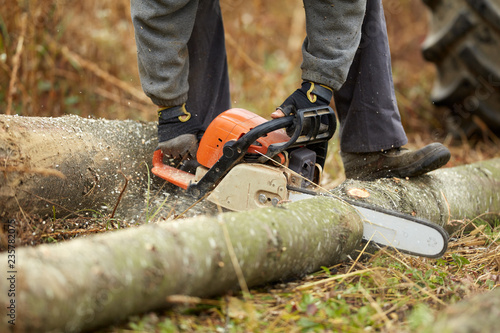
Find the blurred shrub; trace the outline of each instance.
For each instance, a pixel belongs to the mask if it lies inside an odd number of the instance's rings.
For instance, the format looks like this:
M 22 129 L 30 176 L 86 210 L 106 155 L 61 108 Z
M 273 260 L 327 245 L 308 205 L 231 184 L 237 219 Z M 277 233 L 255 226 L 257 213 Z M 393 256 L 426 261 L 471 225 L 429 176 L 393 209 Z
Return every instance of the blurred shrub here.
M 0 6 L 0 90 L 0 112 L 10 112 L 7 108 L 11 102 L 10 113 L 34 116 L 57 116 L 70 113 L 85 116 L 103 116 L 111 118 L 139 118 L 146 105 L 146 99 L 137 98 L 115 83 L 119 81 L 132 89 L 140 89 L 136 66 L 133 32 L 129 17 L 129 0 L 97 1 L 44 0 L 30 1 L 3 0 Z M 8 89 L 14 79 L 14 89 Z M 20 50 L 19 40 L 24 41 Z

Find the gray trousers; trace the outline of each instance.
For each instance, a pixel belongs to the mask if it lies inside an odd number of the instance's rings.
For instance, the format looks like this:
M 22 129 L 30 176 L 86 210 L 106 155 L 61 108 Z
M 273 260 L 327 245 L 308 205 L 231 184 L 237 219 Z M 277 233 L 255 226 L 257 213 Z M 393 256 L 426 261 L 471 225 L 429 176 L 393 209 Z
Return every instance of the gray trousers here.
M 186 107 L 192 115 L 190 122 L 190 130 L 193 134 L 198 129 L 201 133 L 216 116 L 230 107 L 229 84 L 222 16 L 218 0 L 131 0 L 131 16 L 134 27 L 138 56 L 138 66 L 142 87 L 148 97 L 158 106 L 174 106 L 186 103 Z
M 208 0 L 200 0 L 198 7 L 192 34 L 188 42 L 189 62 L 189 71 L 188 80 L 189 86 L 188 97 L 186 105 L 187 109 L 199 120 L 201 132 L 205 130 L 213 119 L 218 115 L 231 107 L 229 87 L 229 81 L 225 45 L 224 30 L 221 12 L 218 0 L 206 1 Z
M 368 0 L 366 12 L 362 27 L 361 42 L 352 64 L 346 81 L 339 91 L 334 93 L 334 99 L 340 124 L 340 144 L 342 152 L 373 152 L 402 146 L 408 142 L 402 125 L 399 111 L 397 105 L 392 77 L 391 60 L 385 19 L 381 0 Z
M 341 150 L 345 152 L 372 152 L 401 146 L 407 143 L 396 102 L 392 77 L 391 63 L 386 26 L 381 0 L 368 0 L 365 17 L 362 26 L 362 34 L 361 41 L 353 61 L 346 81 L 334 95 L 335 102 L 340 124 L 340 136 Z M 216 116 L 230 107 L 229 83 L 222 18 L 220 11 L 219 0 L 190 1 L 197 4 L 197 14 L 191 34 L 186 33 L 188 40 L 189 63 L 187 107 L 197 121 L 202 132 Z M 162 100 L 153 92 L 155 87 L 146 87 L 149 83 L 143 79 L 143 73 L 153 71 L 146 66 L 141 66 L 141 57 L 139 57 L 139 68 L 145 91 L 151 91 L 149 95 L 156 104 L 161 105 Z M 143 24 L 147 24 L 144 13 L 134 19 L 134 12 L 139 10 L 141 0 L 132 0 L 132 14 L 136 30 Z M 154 41 L 144 40 L 139 43 L 151 47 L 160 43 Z M 145 53 L 149 51 L 145 47 L 137 51 Z M 154 19 L 155 10 L 151 10 L 150 17 Z M 176 51 L 176 44 L 167 49 Z M 136 33 L 136 39 L 143 38 Z

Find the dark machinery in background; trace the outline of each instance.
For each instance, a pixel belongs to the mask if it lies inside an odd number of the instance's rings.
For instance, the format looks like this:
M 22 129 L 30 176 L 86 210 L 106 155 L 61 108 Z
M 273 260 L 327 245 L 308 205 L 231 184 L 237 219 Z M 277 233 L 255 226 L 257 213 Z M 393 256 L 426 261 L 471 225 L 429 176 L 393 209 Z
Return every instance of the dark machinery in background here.
M 430 10 L 430 16 L 429 33 L 422 46 L 423 55 L 426 60 L 435 64 L 437 69 L 437 75 L 431 95 L 432 102 L 437 106 L 444 106 L 449 109 L 449 113 L 441 118 L 447 130 L 456 136 L 465 136 L 470 139 L 481 134 L 486 125 L 496 136 L 500 137 L 500 0 L 423 0 Z

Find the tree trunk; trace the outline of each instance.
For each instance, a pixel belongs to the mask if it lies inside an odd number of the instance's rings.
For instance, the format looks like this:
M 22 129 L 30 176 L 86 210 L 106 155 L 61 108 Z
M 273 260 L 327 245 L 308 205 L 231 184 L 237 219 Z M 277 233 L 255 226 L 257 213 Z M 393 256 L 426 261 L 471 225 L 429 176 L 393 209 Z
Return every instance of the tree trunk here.
M 498 319 L 500 315 L 500 290 L 498 289 L 478 295 L 469 299 L 461 301 L 448 307 L 439 314 L 437 319 L 431 326 L 427 328 L 426 332 L 432 332 L 441 333 L 445 332 L 462 333 L 473 333 L 494 332 L 498 332 Z
M 465 220 L 470 220 L 479 216 L 486 221 L 498 219 L 500 211 L 500 158 L 458 167 L 437 170 L 426 175 L 410 179 L 379 179 L 375 181 L 365 182 L 350 180 L 345 181 L 331 192 L 340 197 L 359 200 L 374 205 L 427 219 L 444 227 L 450 234 L 461 228 Z
M 131 121 L 118 121 L 86 119 L 75 116 L 68 116 L 57 118 L 25 117 L 0 115 L 0 169 L 3 173 L 0 177 L 0 216 L 5 218 L 21 210 L 27 213 L 67 215 L 72 212 L 88 209 L 111 212 L 125 184 L 125 177 L 129 178 L 127 189 L 120 203 L 119 209 L 123 211 L 138 205 L 147 188 L 148 171 L 146 163 L 150 163 L 156 144 L 156 125 L 152 123 L 143 123 Z
M 65 215 L 87 209 L 107 213 L 111 212 L 118 201 L 118 216 L 130 219 L 142 213 L 148 193 L 148 169 L 156 143 L 156 125 L 152 123 L 84 119 L 76 116 L 56 118 L 22 117 L 0 115 L 0 171 L 4 172 L 0 180 L 0 216 L 5 218 L 22 209 L 26 213 Z M 498 159 L 448 172 L 444 170 L 411 180 L 393 179 L 370 182 L 347 181 L 333 192 L 338 195 L 350 197 L 348 190 L 357 187 L 366 189 L 371 195 L 363 201 L 423 217 L 440 224 L 450 232 L 461 226 L 453 221 L 465 218 L 473 218 L 482 213 L 500 211 L 498 184 L 500 180 Z M 213 206 L 195 209 L 191 214 L 213 210 Z M 125 185 L 125 176 L 130 179 L 123 196 L 119 201 L 119 196 Z M 181 211 L 190 204 L 182 203 L 177 209 Z M 172 208 L 173 203 L 169 202 L 165 207 Z M 157 201 L 164 201 L 162 196 Z
M 10 280 L 0 279 L 0 306 L 7 310 L 11 300 L 15 301 L 15 326 L 9 325 L 4 314 L 0 324 L 0 332 L 6 332 L 10 329 L 29 332 L 54 330 L 67 332 L 85 330 L 113 323 L 130 315 L 168 306 L 167 296 L 180 294 L 204 297 L 219 295 L 229 290 L 259 285 L 272 281 L 293 278 L 345 260 L 347 253 L 351 253 L 361 241 L 362 225 L 360 216 L 350 207 L 330 198 L 318 197 L 281 207 L 246 212 L 221 214 L 215 217 L 202 216 L 177 222 L 152 224 L 70 241 L 59 245 L 44 245 L 33 248 L 23 248 L 16 251 L 18 262 L 13 269 L 7 267 L 7 254 L 0 255 L 0 261 L 3 273 L 14 270 L 15 296 L 9 297 Z

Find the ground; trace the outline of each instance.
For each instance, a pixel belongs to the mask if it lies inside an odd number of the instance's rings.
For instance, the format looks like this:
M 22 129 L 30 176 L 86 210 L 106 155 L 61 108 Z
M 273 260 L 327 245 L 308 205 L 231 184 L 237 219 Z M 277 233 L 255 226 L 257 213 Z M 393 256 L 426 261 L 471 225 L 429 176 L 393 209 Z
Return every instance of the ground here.
M 262 331 L 266 332 L 321 331 L 382 331 L 386 332 L 419 331 L 431 324 L 441 309 L 471 295 L 493 289 L 499 284 L 498 229 L 477 221 L 465 221 L 474 224 L 473 232 L 455 236 L 448 251 L 442 259 L 423 259 L 385 251 L 362 255 L 347 262 L 299 279 L 253 289 L 249 295 L 234 294 L 215 299 L 176 297 L 171 299 L 173 307 L 165 311 L 141 315 L 102 331 L 109 332 L 136 331 L 165 332 L 184 331 L 231 332 Z M 137 72 L 133 30 L 129 19 L 129 0 L 70 2 L 47 0 L 29 4 L 30 8 L 23 8 L 18 1 L 6 0 L 9 13 L 0 8 L 0 112 L 30 116 L 59 116 L 67 113 L 113 119 L 155 120 L 155 108 L 142 94 Z M 247 108 L 266 116 L 295 88 L 299 79 L 300 47 L 304 34 L 301 1 L 236 1 L 222 0 L 221 4 L 225 21 L 233 106 Z M 419 1 L 384 1 L 390 39 L 394 78 L 400 110 L 410 141 L 409 147 L 419 147 L 436 140 L 442 141 L 450 147 L 453 155 L 448 167 L 498 157 L 498 139 L 485 129 L 483 140 L 473 143 L 448 137 L 443 124 L 444 109 L 436 109 L 428 99 L 435 74 L 433 66 L 422 59 L 419 46 L 426 36 L 427 23 L 425 6 Z M 68 219 L 27 216 L 19 213 L 18 246 L 32 246 L 42 243 L 58 242 L 131 226 L 125 221 L 111 220 L 99 215 Z M 338 140 L 333 139 L 331 145 L 324 182 L 326 187 L 333 187 L 343 181 L 342 165 L 338 156 Z M 20 39 L 24 39 L 23 47 L 18 47 Z

